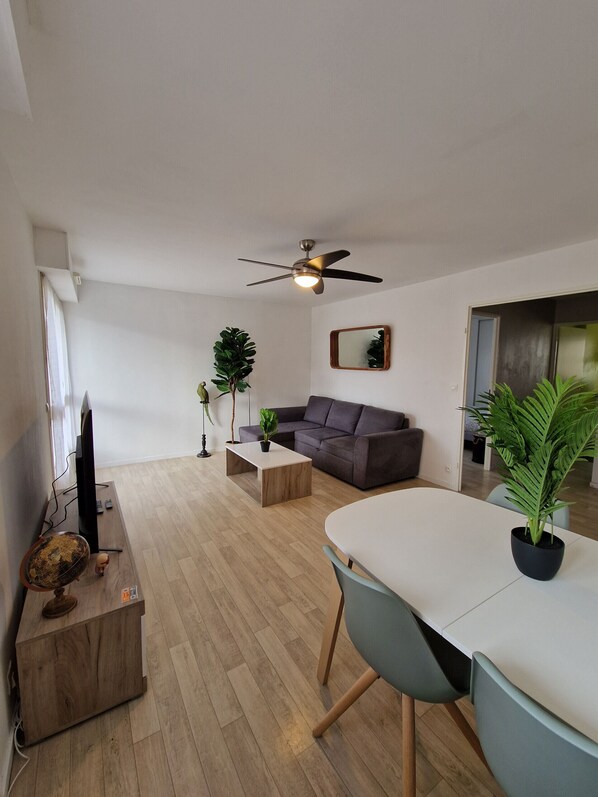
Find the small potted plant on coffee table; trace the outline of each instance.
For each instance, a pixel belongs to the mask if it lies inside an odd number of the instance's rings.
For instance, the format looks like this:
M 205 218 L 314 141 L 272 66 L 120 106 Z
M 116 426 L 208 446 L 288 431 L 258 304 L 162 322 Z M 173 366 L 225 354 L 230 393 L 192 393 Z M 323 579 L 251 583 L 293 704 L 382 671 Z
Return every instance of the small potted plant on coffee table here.
M 503 461 L 503 478 L 510 502 L 528 518 L 526 526 L 512 529 L 511 545 L 515 563 L 524 574 L 540 580 L 548 580 L 554 576 L 562 563 L 565 543 L 552 533 L 552 516 L 557 510 L 571 504 L 558 498 L 564 481 L 576 462 L 598 456 L 596 437 L 598 426 L 597 394 L 587 388 L 584 382 L 575 376 L 564 380 L 557 375 L 553 383 L 546 379 L 538 383 L 532 394 L 521 400 L 517 400 L 508 384 L 497 385 L 495 391 L 482 394 L 476 407 L 463 408 L 478 422 L 481 433 L 491 438 L 491 447 L 495 449 Z M 539 562 L 547 559 L 551 562 L 545 566 Z M 548 522 L 550 531 L 544 530 Z
M 268 452 L 270 447 L 270 438 L 278 431 L 278 416 L 274 410 L 266 408 L 260 408 L 260 424 L 263 434 L 263 439 L 260 443 L 263 452 Z

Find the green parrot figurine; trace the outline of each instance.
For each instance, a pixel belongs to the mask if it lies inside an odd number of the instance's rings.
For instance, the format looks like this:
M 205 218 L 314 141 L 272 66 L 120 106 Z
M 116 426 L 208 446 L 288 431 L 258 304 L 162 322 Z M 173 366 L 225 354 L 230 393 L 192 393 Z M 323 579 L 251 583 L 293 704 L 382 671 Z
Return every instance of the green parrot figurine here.
M 209 410 L 209 395 L 206 389 L 206 383 L 207 382 L 203 381 L 198 384 L 197 393 L 199 397 L 205 413 L 209 421 L 213 425 Z

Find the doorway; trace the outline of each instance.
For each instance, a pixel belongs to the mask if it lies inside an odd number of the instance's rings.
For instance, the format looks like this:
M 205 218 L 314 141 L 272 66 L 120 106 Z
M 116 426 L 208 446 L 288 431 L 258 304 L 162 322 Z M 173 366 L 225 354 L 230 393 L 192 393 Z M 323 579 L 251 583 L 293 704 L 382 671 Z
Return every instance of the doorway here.
M 555 371 L 563 378 L 578 376 L 584 379 L 591 389 L 598 392 L 598 323 L 591 324 L 560 324 L 557 328 Z
M 560 324 L 556 331 L 555 362 L 555 372 L 564 378 L 571 376 L 581 376 L 592 390 L 598 392 L 598 323 L 590 323 L 588 324 Z M 594 458 L 590 481 L 590 486 L 598 489 L 598 458 Z
M 467 361 L 466 406 L 478 406 L 480 395 L 492 390 L 496 377 L 496 355 L 498 348 L 499 316 L 473 311 L 470 318 L 470 330 Z M 466 452 L 471 451 L 471 458 L 476 464 L 480 464 L 486 469 L 490 469 L 491 450 L 486 443 L 486 439 L 477 434 L 478 430 L 476 422 L 466 414 L 464 423 L 463 446 L 465 450 L 464 457 L 470 455 Z
M 494 383 L 508 383 L 518 399 L 528 395 L 542 378 L 553 378 L 558 371 L 563 378 L 577 372 L 598 392 L 598 290 L 584 293 L 546 297 L 474 307 L 470 308 L 470 316 L 497 317 L 501 332 L 496 334 Z M 567 482 L 568 498 L 574 502 L 571 508 L 571 529 L 598 539 L 598 457 L 592 462 L 578 463 Z M 500 471 L 493 469 L 499 465 L 499 458 L 493 453 L 491 464 L 486 451 L 484 466 L 472 462 L 471 451 L 466 451 L 460 460 L 459 490 L 477 498 L 485 498 L 494 486 L 501 481 Z M 464 399 L 469 382 L 470 371 L 473 366 L 469 363 L 472 328 L 470 323 L 466 350 L 464 382 Z M 572 352 L 575 363 L 571 365 L 572 372 L 563 358 L 563 348 Z M 471 394 L 467 393 L 467 405 Z

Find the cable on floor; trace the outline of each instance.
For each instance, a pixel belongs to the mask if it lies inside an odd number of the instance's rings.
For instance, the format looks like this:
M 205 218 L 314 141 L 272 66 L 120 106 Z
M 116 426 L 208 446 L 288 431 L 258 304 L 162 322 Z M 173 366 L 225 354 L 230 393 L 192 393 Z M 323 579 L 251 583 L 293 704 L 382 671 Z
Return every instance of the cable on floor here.
M 11 792 L 18 779 L 27 766 L 30 760 L 30 757 L 21 752 L 24 746 L 19 743 L 17 736 L 18 732 L 22 729 L 22 721 L 19 710 L 15 716 L 13 734 L 13 740 L 15 752 L 25 761 L 15 776 L 10 785 L 7 792 L 6 797 L 10 797 Z

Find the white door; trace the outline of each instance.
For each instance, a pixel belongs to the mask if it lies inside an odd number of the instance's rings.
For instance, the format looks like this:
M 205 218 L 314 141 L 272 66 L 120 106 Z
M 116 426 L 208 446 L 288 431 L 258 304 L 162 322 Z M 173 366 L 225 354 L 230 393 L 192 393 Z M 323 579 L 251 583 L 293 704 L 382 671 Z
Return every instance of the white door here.
M 496 360 L 499 319 L 495 316 L 471 314 L 467 371 L 466 406 L 476 406 L 479 395 L 490 390 L 494 387 L 496 372 Z M 465 423 L 464 440 L 473 440 L 474 427 L 467 420 L 467 415 Z M 487 445 L 484 462 L 484 469 L 491 469 L 491 450 Z

